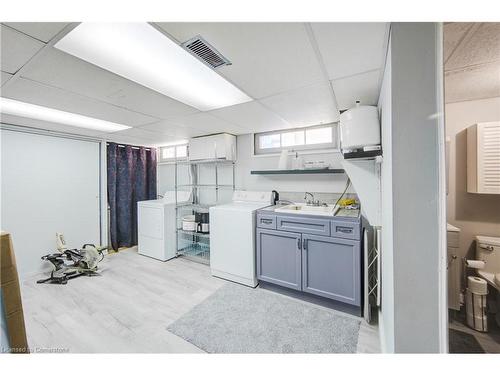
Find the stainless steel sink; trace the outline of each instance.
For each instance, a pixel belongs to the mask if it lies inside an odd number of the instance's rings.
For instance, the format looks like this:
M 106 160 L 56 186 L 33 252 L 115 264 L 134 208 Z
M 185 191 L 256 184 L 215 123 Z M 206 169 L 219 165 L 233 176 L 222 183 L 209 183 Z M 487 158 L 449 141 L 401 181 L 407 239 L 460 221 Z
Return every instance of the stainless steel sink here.
M 297 204 L 292 204 L 282 207 L 275 209 L 275 212 L 284 212 L 294 214 L 306 214 L 328 216 L 334 216 L 339 209 L 338 205 L 330 205 L 316 206 L 308 205 L 304 203 L 295 203 Z

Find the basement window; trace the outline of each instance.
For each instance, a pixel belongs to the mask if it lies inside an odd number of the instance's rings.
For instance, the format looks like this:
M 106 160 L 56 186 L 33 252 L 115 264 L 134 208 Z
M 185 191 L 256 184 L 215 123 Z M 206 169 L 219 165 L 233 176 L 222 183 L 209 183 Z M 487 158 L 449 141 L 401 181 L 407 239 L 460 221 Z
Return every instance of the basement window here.
M 255 155 L 280 153 L 283 149 L 296 151 L 303 150 L 338 150 L 338 123 L 331 123 L 333 124 L 315 126 L 286 130 L 258 133 L 254 133 L 254 153 Z
M 183 160 L 187 159 L 187 155 L 188 151 L 187 152 L 188 144 L 184 144 L 182 145 L 170 146 L 160 147 L 160 162 L 170 162 L 178 160 Z

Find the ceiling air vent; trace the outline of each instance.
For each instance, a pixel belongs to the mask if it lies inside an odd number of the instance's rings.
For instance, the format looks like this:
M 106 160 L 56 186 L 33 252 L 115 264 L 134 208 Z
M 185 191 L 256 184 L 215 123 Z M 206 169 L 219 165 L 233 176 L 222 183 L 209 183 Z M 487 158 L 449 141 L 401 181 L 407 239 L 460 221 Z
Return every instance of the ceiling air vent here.
M 231 62 L 221 54 L 212 46 L 205 40 L 199 35 L 181 44 L 184 48 L 197 57 L 213 68 L 217 68 L 221 66 L 231 65 Z

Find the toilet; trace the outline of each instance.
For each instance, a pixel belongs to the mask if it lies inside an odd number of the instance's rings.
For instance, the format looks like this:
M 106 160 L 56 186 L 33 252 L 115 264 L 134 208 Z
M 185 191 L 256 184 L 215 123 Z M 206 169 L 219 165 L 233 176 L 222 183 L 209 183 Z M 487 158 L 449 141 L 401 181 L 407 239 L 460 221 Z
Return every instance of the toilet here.
M 484 268 L 478 270 L 478 275 L 486 280 L 488 284 L 500 291 L 500 237 L 476 236 L 476 259 L 486 262 Z
M 478 236 L 476 238 L 476 259 L 481 260 L 485 262 L 484 268 L 477 270 L 477 274 L 487 282 L 492 287 L 497 290 L 496 291 L 494 299 L 496 302 L 490 303 L 489 310 L 494 313 L 496 313 L 496 322 L 500 327 L 500 237 Z

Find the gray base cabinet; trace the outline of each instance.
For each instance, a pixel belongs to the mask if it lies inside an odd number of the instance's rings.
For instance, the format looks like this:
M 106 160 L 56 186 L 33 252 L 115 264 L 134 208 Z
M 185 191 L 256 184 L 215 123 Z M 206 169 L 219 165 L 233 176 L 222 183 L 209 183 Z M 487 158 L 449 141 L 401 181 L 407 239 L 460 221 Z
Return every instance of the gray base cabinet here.
M 264 215 L 258 213 L 257 218 L 256 243 L 257 247 L 257 276 L 259 280 L 338 301 L 356 306 L 361 306 L 361 254 L 360 235 L 361 227 L 360 220 L 348 220 L 344 222 L 299 216 L 289 217 L 277 215 L 273 217 L 268 213 Z M 276 223 L 276 229 L 270 229 L 269 222 Z M 338 226 L 339 230 L 329 230 Z M 336 232 L 341 232 L 337 237 Z
M 304 234 L 303 239 L 302 264 L 302 290 L 317 295 L 356 305 L 360 305 L 360 246 L 359 241 L 352 241 L 339 238 L 324 237 Z
M 301 290 L 302 286 L 301 277 L 301 233 L 282 232 L 274 230 L 257 229 L 257 247 L 259 250 L 257 266 L 257 273 L 260 280 L 272 283 L 297 290 Z

